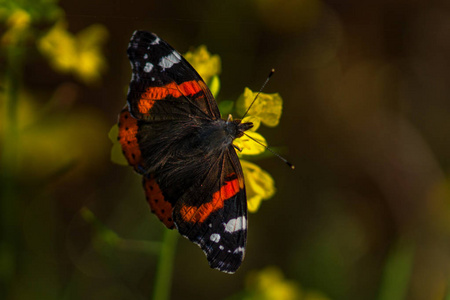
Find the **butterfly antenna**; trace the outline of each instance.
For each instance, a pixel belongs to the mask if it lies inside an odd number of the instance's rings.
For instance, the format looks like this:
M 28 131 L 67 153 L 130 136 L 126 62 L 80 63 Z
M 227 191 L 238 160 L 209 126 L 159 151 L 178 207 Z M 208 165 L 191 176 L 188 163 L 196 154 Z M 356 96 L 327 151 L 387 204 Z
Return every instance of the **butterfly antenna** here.
M 242 120 L 245 117 L 252 106 L 255 102 L 259 95 L 262 91 L 270 79 L 270 77 L 274 74 L 275 70 L 275 69 L 272 68 L 267 78 L 257 94 L 254 99 L 250 105 L 247 110 L 242 117 Z
M 271 149 L 266 145 L 265 145 L 261 142 L 256 139 L 252 138 L 252 137 L 245 133 L 244 133 L 247 137 L 251 139 L 257 143 L 261 145 L 267 150 L 276 156 L 289 166 L 291 169 L 295 169 L 295 165 L 291 163 L 286 159 Z

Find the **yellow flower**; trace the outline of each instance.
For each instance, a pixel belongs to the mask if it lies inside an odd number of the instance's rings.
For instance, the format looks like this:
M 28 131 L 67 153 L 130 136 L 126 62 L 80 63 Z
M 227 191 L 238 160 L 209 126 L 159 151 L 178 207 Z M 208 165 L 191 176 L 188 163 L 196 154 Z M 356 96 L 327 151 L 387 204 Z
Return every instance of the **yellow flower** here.
M 53 68 L 59 71 L 68 72 L 72 70 L 75 66 L 77 62 L 77 57 L 76 42 L 74 37 L 66 29 L 68 25 L 64 22 L 60 21 L 53 26 L 44 37 L 40 39 L 38 43 L 38 47 L 41 52 L 48 57 Z
M 248 274 L 246 284 L 247 288 L 250 292 L 250 296 L 248 300 L 252 299 L 269 300 L 292 300 L 301 299 L 301 293 L 300 288 L 296 282 L 284 279 L 284 277 L 280 269 L 276 267 L 268 267 L 258 272 L 253 271 Z
M 96 80 L 100 79 L 101 73 L 106 67 L 106 63 L 104 58 L 101 53 L 101 45 L 106 41 L 108 34 L 107 29 L 103 25 L 95 24 L 79 32 L 76 37 L 77 44 L 79 51 L 78 69 L 77 70 L 79 76 L 87 81 Z
M 238 147 L 242 151 L 238 151 L 238 156 L 245 155 L 256 155 L 260 154 L 265 151 L 265 145 L 267 145 L 265 138 L 260 134 L 255 131 L 259 128 L 260 123 L 260 119 L 250 116 L 242 120 L 243 123 L 247 122 L 251 122 L 255 125 L 250 130 L 246 131 L 242 137 L 235 139 L 233 144 Z M 261 144 L 255 142 L 255 140 L 259 141 Z
M 282 110 L 282 99 L 278 93 L 270 94 L 260 93 L 257 100 L 250 109 L 248 113 L 251 116 L 259 118 L 263 124 L 270 127 L 274 127 L 278 125 L 281 116 Z M 243 115 L 253 101 L 257 93 L 253 92 L 248 88 L 245 88 L 244 92 L 239 98 L 236 103 L 236 108 L 239 114 Z
M 8 27 L 13 27 L 22 29 L 28 27 L 30 23 L 31 19 L 30 14 L 25 11 L 21 9 L 18 9 L 9 17 L 7 23 L 8 23 Z
M 27 11 L 20 9 L 16 9 L 6 20 L 8 30 L 5 32 L 1 38 L 1 43 L 4 45 L 13 45 L 18 43 L 26 34 L 28 29 L 31 22 L 31 17 Z
M 106 69 L 106 63 L 101 53 L 101 47 L 107 37 L 108 33 L 104 25 L 94 24 L 83 30 L 75 36 L 67 31 L 67 24 L 63 21 L 58 21 L 48 33 L 39 40 L 38 47 L 42 54 L 48 58 L 52 67 L 56 70 L 65 73 L 72 73 L 85 82 L 90 83 L 99 80 L 102 72 Z
M 238 152 L 238 156 L 247 155 L 256 155 L 260 154 L 266 150 L 267 143 L 264 137 L 255 131 L 259 128 L 260 123 L 273 127 L 278 125 L 282 110 L 282 99 L 279 94 L 268 94 L 260 93 L 256 101 L 248 112 L 248 116 L 241 121 L 246 122 L 251 122 L 255 125 L 251 130 L 247 131 L 242 137 L 235 140 L 233 144 L 243 151 Z M 256 165 L 245 160 L 241 159 L 241 163 L 245 179 L 248 203 L 248 208 L 250 212 L 255 212 L 258 210 L 262 200 L 266 200 L 272 197 L 276 192 L 274 181 L 271 175 Z M 254 100 L 257 93 L 253 93 L 250 89 L 245 88 L 244 92 L 238 99 L 236 103 L 236 108 L 239 114 L 243 115 Z
M 238 157 L 239 155 L 245 181 L 248 209 L 249 212 L 256 212 L 259 208 L 261 204 L 261 201 L 269 199 L 274 195 L 276 190 L 274 181 L 270 174 L 255 164 L 241 158 L 244 155 L 257 155 L 262 153 L 266 150 L 265 146 L 267 145 L 265 138 L 260 134 L 256 132 L 260 124 L 260 119 L 251 116 L 243 118 L 242 122 L 252 122 L 255 126 L 249 130 L 241 137 L 234 140 L 234 145 L 238 147 L 241 151 L 237 151 Z
M 247 277 L 246 284 L 247 291 L 249 292 L 245 300 L 328 300 L 330 299 L 321 293 L 316 291 L 303 291 L 298 283 L 294 281 L 285 279 L 283 274 L 279 268 L 273 266 L 271 267 L 267 267 L 263 270 L 250 272 Z
M 195 49 L 186 53 L 184 56 L 186 60 L 190 63 L 208 85 L 211 79 L 215 76 L 220 74 L 221 70 L 221 61 L 219 55 L 211 55 L 208 51 L 206 45 L 201 45 Z
M 247 197 L 248 208 L 249 212 L 255 212 L 258 210 L 262 200 L 266 200 L 270 198 L 274 195 L 276 190 L 274 181 L 270 174 L 265 171 L 255 164 L 242 159 L 240 161 L 244 174 Z

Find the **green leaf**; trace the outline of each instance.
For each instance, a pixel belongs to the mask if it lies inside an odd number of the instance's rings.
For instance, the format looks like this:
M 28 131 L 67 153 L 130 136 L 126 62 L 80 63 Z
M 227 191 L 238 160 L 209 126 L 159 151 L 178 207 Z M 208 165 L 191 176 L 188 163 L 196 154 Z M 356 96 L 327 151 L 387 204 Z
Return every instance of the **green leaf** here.
M 225 117 L 229 116 L 227 115 L 232 113 L 234 106 L 234 101 L 224 100 L 226 101 L 220 101 L 218 105 L 219 109 L 221 113 L 222 117 L 227 118 Z
M 411 274 L 414 257 L 414 248 L 411 243 L 404 241 L 400 241 L 394 245 L 389 254 L 384 268 L 380 290 L 378 300 L 398 300 L 405 299 Z

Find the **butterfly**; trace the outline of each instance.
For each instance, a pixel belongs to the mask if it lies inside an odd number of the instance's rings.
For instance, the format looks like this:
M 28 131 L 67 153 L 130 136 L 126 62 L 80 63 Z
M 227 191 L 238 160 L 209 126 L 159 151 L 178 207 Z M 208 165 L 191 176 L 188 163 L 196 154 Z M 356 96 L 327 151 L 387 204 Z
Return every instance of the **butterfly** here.
M 232 119 L 230 115 L 226 120 L 222 119 L 216 102 L 208 87 L 193 67 L 175 50 L 166 42 L 154 34 L 144 31 L 134 31 L 127 50 L 132 69 L 132 75 L 127 96 L 127 104 L 119 115 L 119 133 L 118 138 L 128 162 L 136 172 L 143 176 L 143 185 L 146 198 L 151 210 L 168 229 L 176 228 L 180 234 L 199 246 L 204 252 L 211 267 L 227 273 L 234 273 L 240 267 L 245 255 L 247 232 L 247 202 L 242 168 L 233 143 L 234 139 L 242 136 L 245 131 L 253 127 L 252 123 Z

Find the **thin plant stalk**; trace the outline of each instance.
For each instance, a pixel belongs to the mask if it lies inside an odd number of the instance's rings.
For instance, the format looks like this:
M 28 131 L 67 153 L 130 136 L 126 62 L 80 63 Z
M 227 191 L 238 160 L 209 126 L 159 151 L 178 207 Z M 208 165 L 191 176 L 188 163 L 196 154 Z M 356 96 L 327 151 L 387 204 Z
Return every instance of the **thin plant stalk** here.
M 1 229 L 0 260 L 8 263 L 1 268 L 0 275 L 0 279 L 4 288 L 2 291 L 7 293 L 7 289 L 17 267 L 17 249 L 18 238 L 17 238 L 19 227 L 17 223 L 18 217 L 17 173 L 19 133 L 18 120 L 18 104 L 20 84 L 22 79 L 22 62 L 24 48 L 17 45 L 11 45 L 5 47 L 6 61 L 6 66 L 4 76 L 5 87 L 3 91 L 4 95 L 3 112 L 2 120 L 3 134 L 0 152 L 0 205 L 2 214 L 1 221 Z
M 177 240 L 179 235 L 175 230 L 168 230 L 166 228 L 161 246 L 156 272 L 156 276 L 154 286 L 153 295 L 153 299 L 163 300 L 167 300 L 170 298 L 171 280 L 172 282 L 173 265 L 176 249 Z

